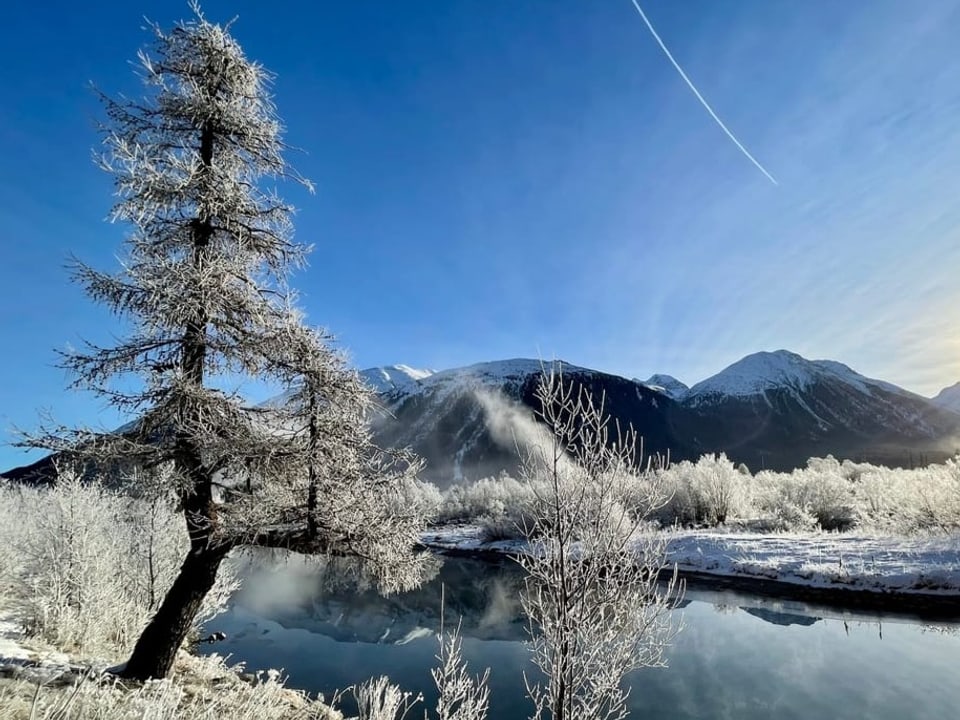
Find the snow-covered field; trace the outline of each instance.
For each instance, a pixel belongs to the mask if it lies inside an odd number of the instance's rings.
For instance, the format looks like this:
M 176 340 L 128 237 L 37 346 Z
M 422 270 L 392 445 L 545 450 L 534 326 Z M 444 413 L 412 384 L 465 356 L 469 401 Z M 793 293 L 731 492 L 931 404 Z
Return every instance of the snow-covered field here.
M 743 576 L 801 585 L 892 592 L 939 594 L 960 594 L 960 536 L 904 537 L 825 533 L 793 534 L 769 534 L 691 531 L 677 531 L 669 535 L 668 560 L 681 570 L 725 576 Z
M 734 578 L 745 578 L 821 588 L 863 590 L 875 592 L 941 595 L 960 595 L 960 535 L 941 535 L 902 537 L 861 534 L 813 533 L 789 533 L 767 534 L 721 531 L 667 530 L 667 560 L 683 572 Z M 523 543 L 516 540 L 485 542 L 482 528 L 475 526 L 451 526 L 431 530 L 423 536 L 424 544 L 435 549 L 474 552 L 482 551 L 508 554 L 523 551 Z

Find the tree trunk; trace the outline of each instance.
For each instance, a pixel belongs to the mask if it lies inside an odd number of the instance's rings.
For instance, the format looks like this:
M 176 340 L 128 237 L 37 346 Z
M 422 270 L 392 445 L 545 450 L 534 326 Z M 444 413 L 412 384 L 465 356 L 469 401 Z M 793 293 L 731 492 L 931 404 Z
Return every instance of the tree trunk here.
M 181 498 L 191 548 L 174 582 L 156 613 L 138 640 L 122 676 L 139 680 L 166 677 L 206 595 L 214 585 L 220 564 L 229 550 L 229 545 L 213 543 L 217 528 L 217 516 L 210 471 L 203 465 L 201 450 L 194 436 L 201 424 L 200 408 L 188 395 L 181 398 L 180 421 L 186 427 L 180 429 L 175 458 L 177 468 L 190 482 L 189 491 L 184 491 Z M 184 328 L 181 363 L 184 379 L 198 390 L 203 388 L 207 345 L 206 334 L 210 316 L 204 299 L 201 295 L 196 300 Z M 214 229 L 210 216 L 202 215 L 192 221 L 194 265 L 200 270 L 205 262 Z M 208 120 L 200 129 L 199 155 L 204 176 L 208 176 L 213 163 L 214 129 Z
M 218 570 L 227 553 L 222 547 L 210 550 L 192 550 L 187 556 L 176 579 L 164 599 L 159 609 L 141 635 L 124 670 L 120 673 L 122 677 L 139 680 L 165 677 L 169 674 L 177 653 L 188 633 L 206 595 L 214 585 Z

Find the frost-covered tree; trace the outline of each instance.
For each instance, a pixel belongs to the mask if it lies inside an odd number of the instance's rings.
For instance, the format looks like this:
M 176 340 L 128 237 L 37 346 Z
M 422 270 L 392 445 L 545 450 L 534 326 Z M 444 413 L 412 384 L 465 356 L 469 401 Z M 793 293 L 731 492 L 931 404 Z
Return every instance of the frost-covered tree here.
M 683 593 L 675 572 L 662 587 L 658 582 L 665 565 L 665 541 L 643 525 L 646 517 L 665 501 L 661 474 L 641 468 L 638 436 L 632 431 L 620 432 L 586 390 L 554 370 L 545 371 L 535 392 L 547 433 L 544 439 L 529 449 L 524 468 L 534 495 L 530 522 L 523 528 L 531 543 L 530 551 L 517 558 L 528 574 L 521 601 L 530 623 L 530 640 L 534 663 L 543 674 L 543 682 L 527 681 L 528 692 L 535 705 L 534 718 L 558 720 L 619 720 L 627 716 L 627 691 L 621 685 L 626 674 L 639 667 L 665 665 L 664 651 L 677 630 L 669 615 Z
M 102 167 L 114 177 L 118 200 L 112 218 L 131 225 L 119 271 L 108 274 L 77 261 L 73 272 L 90 297 L 123 317 L 125 334 L 111 347 L 90 346 L 64 354 L 64 366 L 74 373 L 76 386 L 92 390 L 137 419 L 120 432 L 44 431 L 28 442 L 122 467 L 166 468 L 164 490 L 177 496 L 188 529 L 190 548 L 174 583 L 137 643 L 124 672 L 133 679 L 165 676 L 226 554 L 242 545 L 293 547 L 304 552 L 354 554 L 366 560 L 387 590 L 416 583 L 420 559 L 411 552 L 422 521 L 415 511 L 402 513 L 397 498 L 419 468 L 413 458 L 384 454 L 373 446 L 365 419 L 373 398 L 360 379 L 328 345 L 329 337 L 305 324 L 287 284 L 288 273 L 303 262 L 306 248 L 292 241 L 291 209 L 267 186 L 286 177 L 303 182 L 285 163 L 281 126 L 269 93 L 271 75 L 246 56 L 225 27 L 209 23 L 195 7 L 196 17 L 167 32 L 155 27 L 153 46 L 139 54 L 147 91 L 143 100 L 104 98 L 108 117 Z M 283 399 L 264 407 L 250 406 L 240 394 L 243 378 L 270 379 L 289 389 Z

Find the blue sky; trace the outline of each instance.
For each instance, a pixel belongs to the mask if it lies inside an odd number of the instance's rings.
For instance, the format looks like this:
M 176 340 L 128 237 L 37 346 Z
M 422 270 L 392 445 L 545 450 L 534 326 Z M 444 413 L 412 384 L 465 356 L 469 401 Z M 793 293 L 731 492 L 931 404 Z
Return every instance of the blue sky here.
M 331 328 L 359 367 L 400 362 L 419 367 L 443 368 L 506 357 L 554 357 L 632 377 L 665 371 L 693 384 L 752 351 L 788 348 L 810 358 L 830 358 L 926 395 L 960 379 L 960 121 L 960 4 L 935 0 L 847 3 L 824 0 L 646 0 L 643 8 L 690 77 L 736 135 L 780 182 L 775 188 L 724 136 L 664 57 L 628 0 L 431 0 L 399 2 L 216 2 L 203 4 L 210 20 L 237 19 L 233 32 L 249 55 L 276 73 L 275 95 L 290 143 L 304 149 L 289 159 L 318 186 L 314 196 L 292 186 L 280 191 L 298 207 L 297 238 L 317 246 L 309 267 L 294 278 L 310 321 Z M 101 112 L 89 82 L 111 94 L 140 92 L 131 62 L 145 41 L 144 16 L 167 26 L 190 13 L 185 2 L 15 3 L 4 12 L 0 62 L 6 69 L 0 115 L 0 284 L 6 299 L 0 306 L 0 428 L 34 426 L 42 408 L 65 422 L 114 422 L 94 398 L 69 392 L 53 351 L 81 339 L 106 340 L 119 326 L 68 282 L 63 265 L 70 252 L 101 268 L 112 268 L 125 228 L 104 222 L 112 202 L 110 180 L 91 164 Z M 25 459 L 0 447 L 0 467 Z

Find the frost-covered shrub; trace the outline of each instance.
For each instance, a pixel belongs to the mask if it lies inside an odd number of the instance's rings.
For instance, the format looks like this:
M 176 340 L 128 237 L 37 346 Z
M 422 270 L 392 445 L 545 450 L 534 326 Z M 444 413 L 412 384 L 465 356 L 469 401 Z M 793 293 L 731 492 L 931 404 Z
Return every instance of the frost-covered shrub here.
M 960 527 L 960 459 L 954 457 L 942 465 L 928 466 L 925 478 L 915 486 L 916 506 L 914 521 L 919 529 L 931 529 L 954 530 Z
M 452 634 L 439 635 L 440 651 L 436 658 L 440 664 L 431 671 L 438 696 L 434 715 L 425 710 L 422 717 L 427 720 L 486 720 L 489 706 L 489 668 L 481 675 L 473 676 L 469 674 L 467 664 L 462 655 L 462 643 L 459 627 Z M 350 689 L 357 706 L 360 720 L 405 720 L 417 716 L 413 708 L 423 701 L 423 695 L 415 695 L 390 681 L 385 675 L 368 680 Z
M 841 463 L 829 456 L 811 459 L 806 467 L 787 473 L 765 471 L 756 474 L 750 482 L 750 504 L 758 522 L 765 527 L 776 529 L 805 530 L 817 527 L 827 530 L 848 530 L 855 527 L 886 532 L 908 533 L 931 530 L 952 531 L 960 527 L 960 463 L 955 459 L 942 464 L 915 469 L 890 468 L 848 461 Z
M 846 531 L 855 527 L 884 532 L 913 533 L 931 531 L 954 531 L 960 528 L 960 458 L 918 469 L 889 468 L 827 457 L 810 459 L 806 467 L 787 472 L 761 471 L 751 475 L 745 465 L 735 465 L 723 455 L 704 455 L 696 462 L 684 461 L 665 467 L 656 465 L 641 473 L 636 473 L 632 482 L 619 484 L 617 500 L 627 508 L 644 504 L 645 482 L 652 481 L 669 499 L 648 506 L 657 508 L 648 517 L 663 526 L 711 526 L 731 523 L 761 531 Z M 453 486 L 443 493 L 437 518 L 441 522 L 480 522 L 493 540 L 515 537 L 540 489 L 535 483 L 503 476 Z
M 746 488 L 749 475 L 734 465 L 724 454 L 703 456 L 695 463 L 685 461 L 656 471 L 662 478 L 665 490 L 669 493 L 669 499 L 653 516 L 663 525 L 675 524 L 688 525 L 720 525 L 741 514 L 747 497 Z
M 530 483 L 520 481 L 505 474 L 493 478 L 484 478 L 472 483 L 462 483 L 451 486 L 444 494 L 437 518 L 440 522 L 449 522 L 463 520 L 471 520 L 481 517 L 497 518 L 509 515 L 519 519 L 532 502 L 534 489 Z
M 115 657 L 127 653 L 169 588 L 190 545 L 182 519 L 171 504 L 158 496 L 134 498 L 96 482 L 81 481 L 72 470 L 62 470 L 56 486 L 43 489 L 9 485 L 0 488 L 0 502 L 4 515 L 0 531 L 0 546 L 7 548 L 2 564 L 4 601 L 30 631 L 61 648 Z M 225 567 L 196 619 L 198 625 L 222 611 L 236 582 L 230 569 Z
M 843 477 L 840 464 L 830 456 L 826 458 L 812 458 L 807 467 L 787 473 L 763 471 L 754 476 L 750 482 L 752 507 L 758 520 L 768 528 L 798 531 L 819 527 L 826 530 L 847 530 L 854 526 L 859 519 L 852 484 Z
M 396 505 L 397 511 L 406 513 L 414 512 L 425 518 L 432 519 L 436 518 L 439 514 L 444 501 L 444 494 L 434 484 L 416 479 L 410 479 L 405 482 L 398 484 L 397 492 L 392 500 Z
M 743 496 L 742 483 L 744 476 L 723 453 L 717 456 L 705 455 L 695 465 L 696 488 L 701 498 L 701 504 L 705 511 L 706 521 L 711 524 L 718 525 L 726 523 L 728 518 L 740 510 L 741 500 Z
M 818 522 L 808 509 L 808 489 L 800 476 L 790 473 L 778 473 L 770 471 L 761 471 L 751 479 L 751 489 L 752 513 L 755 519 L 755 527 L 762 531 L 805 531 L 813 529 Z
M 519 540 L 525 538 L 527 534 L 524 528 L 530 525 L 523 519 L 518 519 L 505 514 L 497 516 L 484 516 L 478 519 L 477 524 L 481 527 L 482 537 L 483 542 L 493 542 L 507 540 Z
M 852 482 L 857 483 L 865 474 L 875 474 L 878 468 L 868 463 L 858 463 L 846 458 L 840 465 L 840 471 L 843 477 Z M 891 470 L 887 468 L 879 468 L 885 470 Z M 896 471 L 900 469 L 892 469 Z
M 663 468 L 653 471 L 660 476 L 663 487 L 668 496 L 668 500 L 658 509 L 653 512 L 652 517 L 663 526 L 676 525 L 695 525 L 703 521 L 703 510 L 694 491 L 690 480 L 693 464 L 687 461 L 683 461 L 668 468 Z
M 842 474 L 840 464 L 832 456 L 825 458 L 813 458 L 809 460 L 807 469 L 794 471 L 803 477 L 801 482 L 807 486 L 808 505 L 805 509 L 813 515 L 823 530 L 847 530 L 855 525 L 857 517 L 851 485 Z
M 918 509 L 917 504 L 918 500 L 917 487 L 923 480 L 916 471 L 871 467 L 851 476 L 851 483 L 858 519 L 857 524 L 861 526 L 886 531 L 908 533 L 919 529 L 917 519 Z M 931 467 L 930 472 L 936 472 Z

